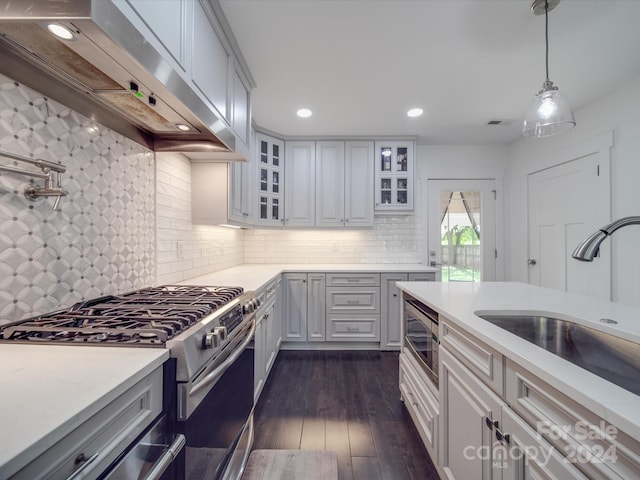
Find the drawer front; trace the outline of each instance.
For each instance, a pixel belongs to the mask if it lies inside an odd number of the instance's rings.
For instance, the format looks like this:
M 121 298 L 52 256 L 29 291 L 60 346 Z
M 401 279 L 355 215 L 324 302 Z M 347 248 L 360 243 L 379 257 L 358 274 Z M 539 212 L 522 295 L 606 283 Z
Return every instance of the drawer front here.
M 475 374 L 495 392 L 500 396 L 504 398 L 504 361 L 502 355 L 469 333 L 446 321 L 447 320 L 440 315 L 440 343 L 444 346 L 461 362 Z
M 408 280 L 411 281 L 436 281 L 436 272 L 412 272 L 408 274 Z
M 326 290 L 326 313 L 357 313 L 380 314 L 380 287 L 355 287 L 351 288 L 333 287 L 328 287 Z
M 415 368 L 419 368 L 411 363 L 409 358 L 404 354 L 400 354 L 400 388 L 403 401 L 413 420 L 424 443 L 428 447 L 433 458 L 437 458 L 437 450 L 439 401 L 436 393 L 425 387 L 427 379 L 421 379 L 416 373 Z
M 511 361 L 507 359 L 506 379 L 507 385 L 506 398 L 511 408 L 523 418 L 543 437 L 572 463 L 592 479 L 622 479 L 640 478 L 640 443 L 629 436 L 615 426 L 610 424 L 566 395 L 552 387 Z
M 51 480 L 68 478 L 79 468 L 77 464 L 80 458 L 87 463 L 80 478 L 95 478 L 101 473 L 145 430 L 162 411 L 162 366 L 128 390 L 96 414 L 79 426 L 16 474 L 12 479 L 44 479 Z
M 326 273 L 326 286 L 380 286 L 380 273 Z
M 327 340 L 332 341 L 379 341 L 380 337 L 380 315 L 368 316 L 364 315 L 354 316 L 332 315 L 327 315 Z

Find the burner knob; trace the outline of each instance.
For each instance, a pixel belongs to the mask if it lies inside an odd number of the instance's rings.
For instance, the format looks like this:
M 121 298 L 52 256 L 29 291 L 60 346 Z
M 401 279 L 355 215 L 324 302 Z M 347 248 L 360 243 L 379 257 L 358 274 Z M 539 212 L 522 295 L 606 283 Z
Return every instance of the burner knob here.
M 202 339 L 202 345 L 203 349 L 218 348 L 221 344 L 227 337 L 227 330 L 225 326 L 216 327 L 216 328 L 210 332 L 205 334 Z
M 254 304 L 250 301 L 246 303 L 243 306 L 242 311 L 243 309 L 243 314 L 247 314 L 252 313 L 255 309 L 255 308 Z

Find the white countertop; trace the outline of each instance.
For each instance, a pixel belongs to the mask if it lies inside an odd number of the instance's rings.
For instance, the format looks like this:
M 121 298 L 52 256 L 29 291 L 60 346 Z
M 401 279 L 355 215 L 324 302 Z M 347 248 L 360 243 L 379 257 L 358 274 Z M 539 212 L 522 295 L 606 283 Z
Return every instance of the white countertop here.
M 382 273 L 389 272 L 436 272 L 440 270 L 423 264 L 245 264 L 185 280 L 180 284 L 219 286 L 241 286 L 247 291 L 253 291 L 257 290 L 279 274 L 289 272 L 293 273 L 334 272 L 378 272 Z
M 399 282 L 398 286 L 452 321 L 458 323 L 468 331 L 518 364 L 636 439 L 640 441 L 640 397 L 486 321 L 475 315 L 475 311 L 492 311 L 499 310 L 505 313 L 530 312 L 572 321 L 640 344 L 640 306 L 625 305 L 515 282 L 449 282 Z M 601 317 L 618 321 L 617 325 L 601 323 Z
M 0 432 L 0 478 L 7 478 L 36 458 L 46 450 L 168 359 L 169 351 L 165 349 L 143 348 L 2 344 L 0 348 Z

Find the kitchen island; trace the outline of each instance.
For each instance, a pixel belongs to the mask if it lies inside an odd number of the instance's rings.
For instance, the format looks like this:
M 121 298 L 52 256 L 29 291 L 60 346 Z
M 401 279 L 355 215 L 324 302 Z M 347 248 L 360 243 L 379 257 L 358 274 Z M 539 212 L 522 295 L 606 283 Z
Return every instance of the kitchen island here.
M 573 458 L 558 457 L 560 468 L 563 462 L 573 468 L 572 472 L 562 470 L 564 478 L 581 478 L 582 473 L 592 478 L 631 478 L 640 473 L 640 396 L 569 362 L 483 319 L 477 315 L 533 313 L 540 316 L 560 318 L 637 343 L 636 362 L 640 355 L 640 307 L 610 302 L 514 282 L 449 283 L 429 282 L 400 282 L 399 288 L 437 312 L 440 326 L 439 405 L 438 437 L 430 451 L 436 457 L 442 473 L 449 478 L 461 478 L 460 472 L 466 472 L 453 450 L 469 446 L 457 441 L 454 431 L 461 404 L 469 412 L 475 407 L 483 410 L 491 431 L 504 440 L 505 428 L 529 428 L 530 439 L 540 439 L 540 450 L 553 449 L 567 457 L 574 450 Z M 574 453 L 589 455 L 587 444 L 602 443 L 596 450 L 610 457 L 603 462 L 588 462 Z M 512 446 L 527 435 L 517 436 L 513 433 L 501 443 Z M 467 442 L 471 442 L 473 434 L 467 430 Z M 510 471 L 511 464 L 506 462 L 503 471 Z M 459 402 L 466 394 L 468 403 Z M 525 446 L 532 448 L 531 440 Z
M 32 464 L 33 473 L 22 472 L 23 478 L 47 478 L 46 468 L 52 468 L 73 452 L 61 451 L 52 456 L 47 454 L 66 438 L 74 437 L 72 446 L 82 452 L 86 439 L 98 438 L 108 424 L 118 425 L 119 418 L 100 418 L 100 413 L 134 390 L 138 397 L 132 400 L 132 405 L 117 405 L 116 415 L 128 421 L 108 440 L 109 448 L 126 436 L 126 430 L 132 426 L 141 427 L 151 422 L 161 409 L 161 399 L 147 393 L 162 388 L 161 366 L 169 357 L 169 351 L 164 349 L 45 345 L 0 344 L 0 362 L 3 366 L 3 372 L 0 376 L 0 422 L 2 434 L 0 438 L 0 479 L 8 478 Z M 96 466 L 107 461 L 110 453 L 103 450 L 95 462 Z M 82 434 L 83 439 L 73 433 L 93 422 Z M 152 384 L 140 385 L 155 373 Z M 40 458 L 46 458 L 48 464 L 38 463 Z M 97 420 L 107 421 L 101 426 Z

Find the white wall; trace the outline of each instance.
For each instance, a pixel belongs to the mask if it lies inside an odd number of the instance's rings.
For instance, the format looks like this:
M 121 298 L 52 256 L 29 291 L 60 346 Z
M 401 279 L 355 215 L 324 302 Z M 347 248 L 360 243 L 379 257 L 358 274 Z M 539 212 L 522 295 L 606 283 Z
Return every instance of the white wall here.
M 496 280 L 503 280 L 504 274 L 503 249 L 503 236 L 501 227 L 503 214 L 503 180 L 508 157 L 508 147 L 499 145 L 438 145 L 434 146 L 421 145 L 417 146 L 416 209 L 417 222 L 421 223 L 425 249 L 423 256 L 427 258 L 427 186 L 428 179 L 495 179 L 497 194 L 497 223 L 496 246 L 499 253 L 496 268 Z
M 614 145 L 611 151 L 611 220 L 640 213 L 640 77 L 607 96 L 575 112 L 577 126 L 567 133 L 546 139 L 520 139 L 509 146 L 509 160 L 506 177 L 505 243 L 508 248 L 506 266 L 508 280 L 527 281 L 526 259 L 527 255 L 527 175 L 548 166 L 545 161 L 554 153 L 606 132 L 613 132 Z M 632 304 L 640 304 L 640 227 L 629 227 L 618 232 L 610 239 L 612 251 L 612 300 Z
M 176 282 L 237 265 L 244 262 L 244 230 L 215 226 L 193 225 L 191 219 L 191 165 L 188 159 L 179 154 L 157 153 L 156 158 L 157 195 L 156 193 L 157 241 L 156 284 L 166 284 Z

